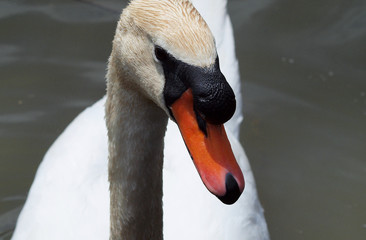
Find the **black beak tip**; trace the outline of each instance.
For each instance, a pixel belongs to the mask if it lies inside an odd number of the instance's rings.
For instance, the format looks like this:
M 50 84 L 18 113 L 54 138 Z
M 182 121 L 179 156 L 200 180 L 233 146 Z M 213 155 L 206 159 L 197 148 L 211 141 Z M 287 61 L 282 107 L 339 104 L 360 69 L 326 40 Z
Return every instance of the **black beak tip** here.
M 237 182 L 231 173 L 227 173 L 225 179 L 226 190 L 226 194 L 223 196 L 218 196 L 219 199 L 224 203 L 228 205 L 230 205 L 236 202 L 240 196 L 241 194 L 241 192 Z

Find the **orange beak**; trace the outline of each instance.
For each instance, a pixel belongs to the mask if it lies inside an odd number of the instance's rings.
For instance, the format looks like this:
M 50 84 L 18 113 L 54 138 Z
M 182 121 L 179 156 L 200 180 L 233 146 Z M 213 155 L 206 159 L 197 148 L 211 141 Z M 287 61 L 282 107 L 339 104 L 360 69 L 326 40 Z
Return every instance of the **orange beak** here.
M 239 198 L 244 189 L 245 184 L 243 175 L 241 169 L 237 163 L 232 150 L 223 125 L 214 125 L 207 122 L 205 124 L 207 136 L 201 129 L 198 124 L 196 114 L 194 110 L 192 90 L 188 89 L 183 93 L 181 97 L 174 102 L 171 107 L 172 112 L 177 123 L 185 143 L 201 178 L 208 190 L 215 195 L 222 201 L 227 204 L 232 204 Z

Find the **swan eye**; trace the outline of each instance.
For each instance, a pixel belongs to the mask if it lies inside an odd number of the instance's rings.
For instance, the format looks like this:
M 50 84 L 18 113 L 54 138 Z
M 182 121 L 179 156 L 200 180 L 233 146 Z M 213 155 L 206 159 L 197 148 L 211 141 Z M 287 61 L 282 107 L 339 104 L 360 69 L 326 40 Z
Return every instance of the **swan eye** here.
M 162 48 L 158 46 L 155 46 L 155 54 L 156 58 L 160 61 L 163 61 L 168 59 L 168 53 Z

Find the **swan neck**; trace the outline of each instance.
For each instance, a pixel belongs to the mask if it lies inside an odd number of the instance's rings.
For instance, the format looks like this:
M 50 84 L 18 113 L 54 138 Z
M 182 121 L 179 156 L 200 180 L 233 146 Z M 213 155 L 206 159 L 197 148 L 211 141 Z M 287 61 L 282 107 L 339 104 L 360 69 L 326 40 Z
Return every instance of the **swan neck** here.
M 139 239 L 162 239 L 163 220 L 162 201 L 162 173 L 164 138 L 167 121 L 167 116 L 158 106 L 133 87 L 126 84 L 133 79 L 126 80 L 127 76 L 117 70 L 116 64 L 111 56 L 107 77 L 107 88 L 106 119 L 109 143 L 109 166 L 110 198 L 110 240 L 122 239 L 126 240 Z

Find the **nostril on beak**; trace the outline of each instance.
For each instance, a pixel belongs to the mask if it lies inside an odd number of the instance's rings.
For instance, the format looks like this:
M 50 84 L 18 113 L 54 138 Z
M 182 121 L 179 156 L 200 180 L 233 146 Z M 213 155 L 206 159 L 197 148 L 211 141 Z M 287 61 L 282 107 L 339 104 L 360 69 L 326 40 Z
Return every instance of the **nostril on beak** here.
M 225 178 L 226 192 L 224 196 L 218 196 L 219 199 L 224 203 L 230 205 L 236 202 L 240 196 L 241 195 L 241 191 L 240 190 L 237 182 L 231 173 L 227 173 Z

